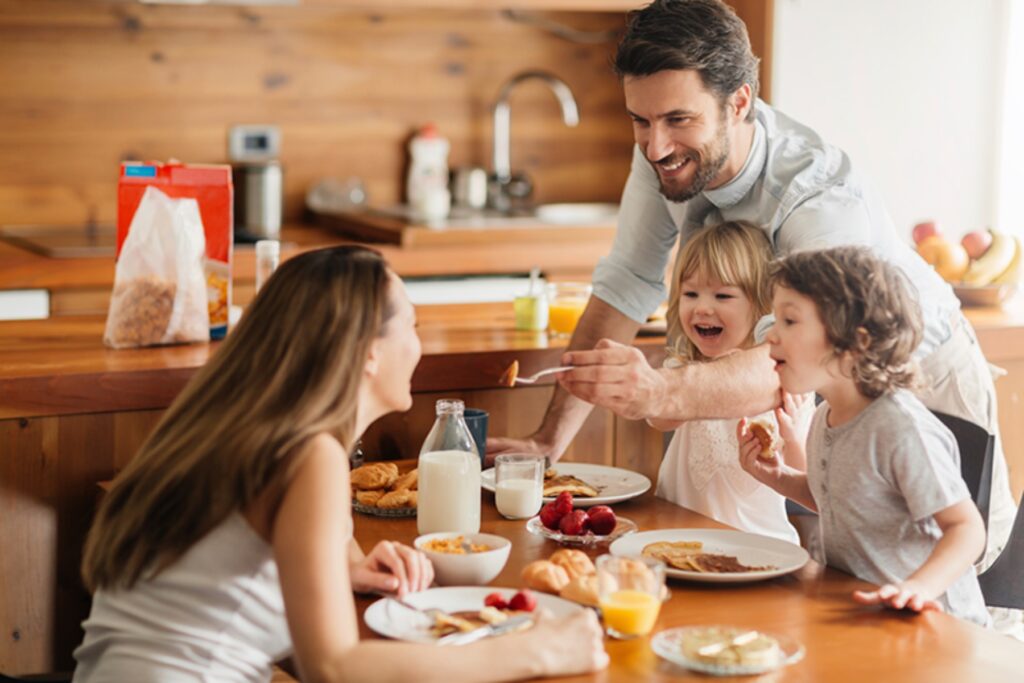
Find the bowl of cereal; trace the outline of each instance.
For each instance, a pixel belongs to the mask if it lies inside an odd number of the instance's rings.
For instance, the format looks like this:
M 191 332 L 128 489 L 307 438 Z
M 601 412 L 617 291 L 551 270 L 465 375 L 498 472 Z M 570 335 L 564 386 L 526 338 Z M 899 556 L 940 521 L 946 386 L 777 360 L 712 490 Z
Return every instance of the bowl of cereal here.
M 423 535 L 415 539 L 414 546 L 426 554 L 433 564 L 437 584 L 441 586 L 472 585 L 481 585 L 489 583 L 501 572 L 508 559 L 512 543 L 504 537 L 486 533 L 462 534 L 447 532 L 439 532 Z

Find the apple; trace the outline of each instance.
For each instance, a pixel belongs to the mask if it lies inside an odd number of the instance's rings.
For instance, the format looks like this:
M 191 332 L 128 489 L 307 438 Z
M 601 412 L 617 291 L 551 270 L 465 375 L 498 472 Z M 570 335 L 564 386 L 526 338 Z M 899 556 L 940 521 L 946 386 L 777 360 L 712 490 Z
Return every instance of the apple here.
M 992 233 L 987 230 L 977 230 L 965 234 L 961 240 L 961 244 L 966 251 L 970 259 L 973 260 L 980 258 L 988 249 L 991 246 L 993 239 Z
M 920 245 L 927 237 L 940 234 L 935 221 L 930 220 L 918 223 L 913 228 L 912 233 L 912 237 L 915 244 Z
M 610 507 L 603 505 L 599 505 L 589 508 L 588 513 L 590 524 L 590 528 L 595 534 L 602 535 L 610 534 L 615 528 L 617 524 L 617 520 L 613 511 Z
M 960 281 L 967 270 L 970 262 L 967 252 L 961 244 L 953 243 L 938 235 L 931 235 L 922 240 L 918 247 L 918 252 L 925 261 L 932 265 L 938 274 L 948 282 L 954 283 Z

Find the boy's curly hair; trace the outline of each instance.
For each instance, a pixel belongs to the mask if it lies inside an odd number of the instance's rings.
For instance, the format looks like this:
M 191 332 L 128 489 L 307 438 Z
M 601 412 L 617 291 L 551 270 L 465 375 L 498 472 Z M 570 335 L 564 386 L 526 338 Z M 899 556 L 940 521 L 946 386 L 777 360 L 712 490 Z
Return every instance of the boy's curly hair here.
M 917 366 L 911 357 L 922 338 L 922 320 L 920 308 L 913 298 L 905 275 L 893 265 L 879 258 L 868 247 L 844 246 L 824 250 L 800 252 L 776 261 L 770 269 L 771 285 L 786 287 L 813 300 L 825 328 L 827 341 L 834 347 L 834 357 L 849 351 L 853 358 L 852 378 L 862 395 L 873 399 L 895 388 L 913 388 L 917 382 Z

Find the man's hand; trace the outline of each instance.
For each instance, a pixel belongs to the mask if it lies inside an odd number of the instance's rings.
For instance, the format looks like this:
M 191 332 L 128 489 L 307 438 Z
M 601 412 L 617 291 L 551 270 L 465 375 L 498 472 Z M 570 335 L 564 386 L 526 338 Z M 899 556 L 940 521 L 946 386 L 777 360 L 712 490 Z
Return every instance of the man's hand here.
M 573 370 L 559 376 L 558 381 L 571 394 L 591 404 L 604 407 L 627 419 L 645 419 L 658 416 L 663 407 L 667 393 L 667 382 L 661 374 L 650 366 L 641 351 L 633 347 L 602 338 L 592 351 L 570 351 L 563 355 L 563 364 L 575 366 Z
M 376 592 L 397 594 L 400 598 L 408 593 L 421 591 L 430 586 L 434 577 L 434 571 L 430 560 L 422 553 L 408 546 L 396 542 L 381 541 L 364 557 L 350 566 L 352 588 L 356 593 Z

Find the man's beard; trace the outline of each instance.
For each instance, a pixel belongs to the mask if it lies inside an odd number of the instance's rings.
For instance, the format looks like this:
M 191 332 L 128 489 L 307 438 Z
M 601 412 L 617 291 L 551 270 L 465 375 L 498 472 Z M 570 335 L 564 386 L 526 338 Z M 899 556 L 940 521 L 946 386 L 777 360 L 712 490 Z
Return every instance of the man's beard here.
M 729 154 L 729 142 L 725 125 L 719 125 L 714 140 L 703 148 L 700 156 L 688 154 L 683 157 L 689 159 L 698 166 L 689 184 L 684 187 L 674 190 L 668 188 L 659 173 L 660 190 L 664 197 L 672 202 L 681 203 L 689 200 L 704 191 L 708 184 L 713 181 L 727 161 Z M 656 168 L 662 163 L 674 163 L 679 161 L 679 157 L 674 156 L 653 164 Z

